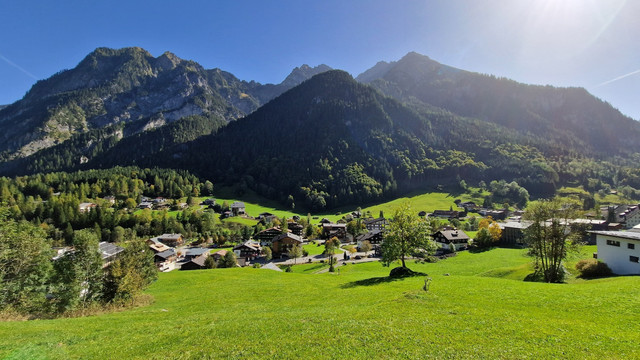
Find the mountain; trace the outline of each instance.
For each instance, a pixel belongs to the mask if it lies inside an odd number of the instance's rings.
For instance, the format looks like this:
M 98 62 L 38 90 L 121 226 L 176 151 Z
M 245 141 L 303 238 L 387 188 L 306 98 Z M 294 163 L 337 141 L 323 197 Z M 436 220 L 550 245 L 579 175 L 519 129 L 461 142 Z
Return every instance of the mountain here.
M 537 136 L 551 137 L 555 141 L 594 156 L 605 157 L 612 155 L 627 156 L 640 151 L 640 127 L 637 121 L 625 116 L 608 104 L 598 99 L 581 88 L 561 88 L 523 84 L 507 79 L 465 71 L 441 64 L 425 56 L 412 52 L 396 62 L 387 63 L 382 62 L 358 76 L 357 80 L 375 87 L 385 94 L 405 103 L 432 106 L 444 109 L 461 116 L 471 117 L 498 124 L 522 133 L 531 133 Z
M 314 68 L 307 66 L 297 68 L 280 84 L 276 85 L 242 81 L 230 73 L 217 69 L 207 70 L 195 62 L 181 59 L 171 53 L 167 52 L 156 58 L 141 48 L 130 48 L 118 49 L 98 48 L 79 63 L 74 69 L 62 71 L 45 80 L 38 81 L 20 101 L 0 109 L 0 158 L 7 160 L 28 156 L 40 150 L 61 144 L 77 135 L 111 127 L 111 136 L 119 132 L 119 137 L 126 137 L 139 132 L 159 127 L 186 117 L 196 115 L 219 120 L 230 121 L 250 113 L 269 100 L 317 73 L 329 69 L 326 65 Z M 116 124 L 137 124 L 126 128 L 126 133 Z
M 521 204 L 530 196 L 552 196 L 558 186 L 582 186 L 591 192 L 615 187 L 632 194 L 640 187 L 640 171 L 636 165 L 640 155 L 640 124 L 624 116 L 610 106 L 581 89 L 527 85 L 449 67 L 413 52 L 396 62 L 381 62 L 354 80 L 349 74 L 322 66 L 297 68 L 279 85 L 241 81 L 220 69 L 204 70 L 194 63 L 166 55 L 153 59 L 139 49 L 111 50 L 132 54 L 143 60 L 112 59 L 116 65 L 100 60 L 95 63 L 107 73 L 86 78 L 68 71 L 60 73 L 69 78 L 58 83 L 53 76 L 49 87 L 35 86 L 23 101 L 0 111 L 0 116 L 24 106 L 20 117 L 32 110 L 28 106 L 54 99 L 64 105 L 67 98 L 83 111 L 66 109 L 65 116 L 90 112 L 78 104 L 95 92 L 130 88 L 104 98 L 104 104 L 130 95 L 146 105 L 152 98 L 169 96 L 167 88 L 190 89 L 192 96 L 183 91 L 173 98 L 178 106 L 194 105 L 200 111 L 167 120 L 169 109 L 138 120 L 99 123 L 112 106 L 92 117 L 84 116 L 86 128 L 58 144 L 0 164 L 0 174 L 9 175 L 130 165 L 186 169 L 217 184 L 234 186 L 239 195 L 247 189 L 289 205 L 318 210 L 394 197 L 412 191 L 486 183 L 496 192 L 504 190 L 498 201 Z M 175 75 L 184 82 L 165 80 L 164 86 L 157 83 L 162 78 L 175 79 Z M 93 88 L 77 90 L 85 82 L 95 83 Z M 75 70 L 93 66 L 82 63 Z
M 378 92 L 371 87 L 357 82 L 347 73 L 335 70 L 323 73 L 282 94 L 253 113 L 222 128 L 216 133 L 182 144 L 136 162 L 140 166 L 180 167 L 194 172 L 217 183 L 235 186 L 241 192 L 250 189 L 270 198 L 283 200 L 315 210 L 357 203 L 362 203 L 395 196 L 413 189 L 455 185 L 462 179 L 476 183 L 481 180 L 516 179 L 538 192 L 553 191 L 560 175 L 547 161 L 544 152 L 562 154 L 564 150 L 542 139 L 522 134 L 502 126 L 474 119 L 460 117 L 440 109 L 418 111 Z

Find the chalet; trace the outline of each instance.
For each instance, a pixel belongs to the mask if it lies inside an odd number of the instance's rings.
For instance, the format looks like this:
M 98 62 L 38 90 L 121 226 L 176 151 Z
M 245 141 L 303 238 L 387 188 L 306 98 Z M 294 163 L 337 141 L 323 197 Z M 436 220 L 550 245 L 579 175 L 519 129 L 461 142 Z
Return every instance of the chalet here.
M 303 241 L 301 237 L 291 233 L 281 234 L 272 239 L 272 247 L 273 253 L 278 254 L 285 254 L 296 244 L 302 246 Z
M 203 201 L 203 205 L 207 205 L 207 206 L 211 207 L 215 206 L 216 202 L 216 200 L 212 198 L 208 198 L 210 199 L 206 199 Z
M 153 203 L 156 204 L 164 204 L 166 201 L 166 199 L 162 197 L 158 197 L 154 199 L 153 198 Z
M 331 222 L 328 218 L 324 218 L 320 220 L 319 223 L 322 224 L 330 224 Z
M 583 241 L 590 245 L 596 245 L 596 238 L 594 234 L 587 232 L 590 231 L 604 231 L 608 230 L 608 223 L 606 220 L 588 219 L 575 219 L 571 221 L 571 227 L 574 231 L 583 232 Z
M 380 230 L 376 229 L 359 235 L 355 238 L 359 248 L 361 246 L 362 242 L 367 241 L 368 241 L 373 245 L 382 243 L 384 238 L 383 236 L 384 234 L 384 230 Z
M 282 234 L 280 227 L 273 227 L 261 231 L 257 234 L 253 238 L 259 241 L 261 245 L 270 245 L 273 239 L 277 236 Z
M 194 270 L 205 269 L 205 262 L 207 258 L 208 257 L 204 254 L 202 255 L 197 257 L 185 263 L 181 266 L 180 270 Z
M 97 206 L 95 203 L 88 202 L 84 202 L 79 204 L 79 212 L 81 213 L 85 213 L 89 212 Z
M 265 225 L 272 222 L 276 219 L 277 219 L 277 216 L 271 213 L 267 212 L 264 212 L 258 215 L 258 220 Z
M 459 211 L 451 210 L 434 210 L 431 216 L 435 217 L 448 218 L 457 218 L 461 215 Z
M 111 195 L 107 196 L 106 195 L 103 199 L 111 204 L 111 205 L 115 204 L 116 200 L 115 196 Z
M 151 238 L 146 241 L 147 244 L 151 250 L 155 253 L 163 252 L 168 250 L 172 248 L 166 245 L 161 242 L 156 238 Z
M 152 209 L 153 207 L 153 203 L 148 201 L 142 201 L 138 206 L 138 208 L 143 209 Z
M 175 268 L 175 264 L 177 260 L 177 255 L 174 249 L 168 249 L 168 250 L 154 254 L 154 262 L 157 267 L 160 271 L 169 271 Z
M 492 219 L 497 220 L 504 220 L 506 219 L 508 214 L 508 210 L 504 209 L 498 210 L 494 210 L 488 209 L 480 213 L 483 215 L 489 217 L 489 215 Z
M 181 234 L 164 234 L 157 237 L 151 239 L 156 240 L 168 246 L 173 247 L 180 246 L 184 244 L 184 240 Z
M 210 255 L 211 256 L 213 257 L 215 261 L 219 261 L 221 259 L 226 255 L 228 251 L 223 249 L 220 250 Z
M 115 260 L 118 255 L 119 254 L 124 251 L 124 248 L 118 246 L 108 242 L 99 242 L 99 249 L 103 262 L 103 267 L 107 267 L 111 262 Z
M 302 236 L 304 230 L 304 226 L 301 225 L 296 222 L 288 222 L 287 226 L 289 231 L 296 235 L 301 236 Z
M 467 212 L 476 210 L 478 206 L 475 202 L 471 201 L 466 201 L 468 202 L 463 202 L 458 204 L 458 207 L 465 209 Z
M 245 215 L 245 204 L 242 202 L 233 202 L 230 207 L 231 211 L 233 214 L 233 216 L 236 216 Z
M 622 275 L 640 275 L 640 233 L 629 231 L 592 231 L 596 235 L 597 253 L 593 255 L 608 265 L 615 274 Z
M 189 261 L 195 258 L 203 255 L 208 256 L 209 256 L 210 251 L 208 248 L 194 247 L 193 248 L 189 248 L 185 250 L 184 257 L 185 261 Z
M 365 226 L 368 231 L 379 230 L 381 230 L 385 228 L 389 225 L 388 221 L 383 217 L 378 217 L 380 218 L 372 219 L 368 219 L 363 222 Z
M 323 238 L 328 239 L 332 239 L 330 238 L 336 237 L 342 242 L 347 242 L 347 237 L 346 224 L 323 223 L 322 226 L 322 234 Z
M 451 245 L 449 244 L 454 244 L 456 250 L 458 250 L 466 248 L 470 239 L 467 234 L 460 230 L 440 230 L 433 234 L 433 239 L 443 247 L 448 249 Z
M 243 259 L 248 262 L 253 260 L 259 256 L 262 249 L 259 243 L 252 241 L 247 241 L 242 244 L 237 245 L 232 249 L 238 259 Z
M 533 223 L 528 221 L 511 221 L 504 223 L 498 223 L 502 230 L 500 242 L 503 245 L 508 245 L 524 244 L 524 231 Z

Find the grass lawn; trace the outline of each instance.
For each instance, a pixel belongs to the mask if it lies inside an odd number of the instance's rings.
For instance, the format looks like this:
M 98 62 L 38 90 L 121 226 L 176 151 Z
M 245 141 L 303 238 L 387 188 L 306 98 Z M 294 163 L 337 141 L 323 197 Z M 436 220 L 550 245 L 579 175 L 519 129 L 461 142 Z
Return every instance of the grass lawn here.
M 316 244 L 311 243 L 303 245 L 303 249 L 307 251 L 311 256 L 315 255 L 319 255 L 323 253 L 325 248 L 324 245 L 317 246 Z
M 378 359 L 453 358 L 457 359 L 640 358 L 640 324 L 638 318 L 640 277 L 620 277 L 555 284 L 522 282 L 530 260 L 524 250 L 494 249 L 478 253 L 461 252 L 455 257 L 432 264 L 408 264 L 412 269 L 427 273 L 433 279 L 429 292 L 422 291 L 423 277 L 415 277 L 391 281 L 386 278 L 389 270 L 377 262 L 340 266 L 340 274 L 316 274 L 318 263 L 294 266 L 294 273 L 282 273 L 263 269 L 241 268 L 162 273 L 147 292 L 156 300 L 150 305 L 116 313 L 81 318 L 0 323 L 0 358 L 19 359 L 119 358 L 162 359 L 242 358 L 297 359 L 341 358 Z

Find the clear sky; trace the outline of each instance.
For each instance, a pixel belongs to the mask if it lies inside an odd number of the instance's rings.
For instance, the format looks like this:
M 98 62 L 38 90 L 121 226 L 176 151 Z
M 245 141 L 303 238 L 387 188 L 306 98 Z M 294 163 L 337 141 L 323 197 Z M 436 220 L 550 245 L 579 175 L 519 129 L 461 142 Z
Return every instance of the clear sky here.
M 9 104 L 21 98 L 37 79 L 44 79 L 63 69 L 73 68 L 90 52 L 98 47 L 140 46 L 157 56 L 168 50 L 182 58 L 197 61 L 206 68 L 221 68 L 245 80 L 280 83 L 294 67 L 307 63 L 313 66 L 323 63 L 349 72 L 355 76 L 382 60 L 389 61 L 397 60 L 410 51 L 415 51 L 447 65 L 535 84 L 583 87 L 636 120 L 640 120 L 640 0 L 398 0 L 308 0 L 150 1 L 120 0 L 100 1 L 0 0 L 0 104 Z

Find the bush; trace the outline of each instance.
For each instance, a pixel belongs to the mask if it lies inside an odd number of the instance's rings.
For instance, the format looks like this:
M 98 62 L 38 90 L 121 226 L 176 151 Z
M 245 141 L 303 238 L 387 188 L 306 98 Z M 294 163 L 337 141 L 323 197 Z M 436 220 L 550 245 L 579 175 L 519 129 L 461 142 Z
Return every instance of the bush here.
M 576 269 L 580 272 L 580 277 L 585 278 L 592 278 L 605 277 L 613 275 L 611 270 L 608 265 L 595 259 L 584 259 L 579 261 L 576 265 Z

